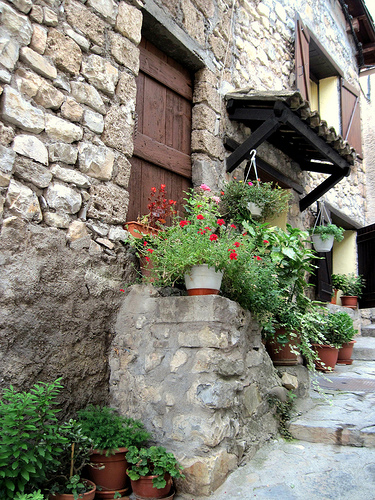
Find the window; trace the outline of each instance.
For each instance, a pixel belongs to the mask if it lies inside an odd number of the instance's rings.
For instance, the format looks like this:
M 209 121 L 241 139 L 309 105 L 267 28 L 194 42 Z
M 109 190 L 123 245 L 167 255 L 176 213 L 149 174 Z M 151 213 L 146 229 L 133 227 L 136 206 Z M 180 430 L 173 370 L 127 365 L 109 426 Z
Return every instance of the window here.
M 335 128 L 336 132 L 342 135 L 356 151 L 358 156 L 362 158 L 361 131 L 359 100 L 359 92 L 344 80 L 342 72 L 335 62 L 327 53 L 323 47 L 311 34 L 299 18 L 296 27 L 295 63 L 296 67 L 296 86 L 304 98 L 310 102 L 311 109 L 318 111 L 322 119 Z

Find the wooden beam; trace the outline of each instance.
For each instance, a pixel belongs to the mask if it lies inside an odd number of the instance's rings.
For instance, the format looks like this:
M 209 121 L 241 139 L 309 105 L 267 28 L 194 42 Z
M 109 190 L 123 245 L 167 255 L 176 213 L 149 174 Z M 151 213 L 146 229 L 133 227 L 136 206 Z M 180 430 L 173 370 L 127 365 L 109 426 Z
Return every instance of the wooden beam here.
M 301 213 L 303 211 L 316 201 L 333 187 L 345 177 L 350 172 L 350 167 L 348 172 L 342 172 L 333 174 L 321 184 L 303 198 L 301 199 L 299 204 Z
M 267 120 L 259 127 L 239 146 L 236 149 L 230 156 L 226 158 L 226 171 L 231 172 L 244 160 L 252 149 L 255 149 L 269 137 L 273 133 L 279 128 L 281 124 L 278 119 L 274 117 Z
M 274 117 L 274 112 L 272 108 L 243 108 L 239 107 L 241 108 L 236 108 L 229 112 L 229 119 L 243 122 L 246 121 L 265 121 L 270 118 Z

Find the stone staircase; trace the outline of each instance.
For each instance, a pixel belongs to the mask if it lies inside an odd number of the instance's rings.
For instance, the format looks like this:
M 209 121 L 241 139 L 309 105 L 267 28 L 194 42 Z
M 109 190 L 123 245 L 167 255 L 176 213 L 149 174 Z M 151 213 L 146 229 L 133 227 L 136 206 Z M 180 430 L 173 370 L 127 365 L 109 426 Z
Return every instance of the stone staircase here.
M 362 447 L 375 447 L 375 323 L 361 328 L 361 336 L 356 337 L 352 357 L 353 361 L 352 365 L 337 365 L 332 373 L 317 375 L 316 382 L 320 385 L 320 390 L 316 390 L 312 384 L 309 398 L 298 401 L 296 410 L 298 414 L 291 423 L 290 431 L 295 438 L 306 442 L 335 444 Z

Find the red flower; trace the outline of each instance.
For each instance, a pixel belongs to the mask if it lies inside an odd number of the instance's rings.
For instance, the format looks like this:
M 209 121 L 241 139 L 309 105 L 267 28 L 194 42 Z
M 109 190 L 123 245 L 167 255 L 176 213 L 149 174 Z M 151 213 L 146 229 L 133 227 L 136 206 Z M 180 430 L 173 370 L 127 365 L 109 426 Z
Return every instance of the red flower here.
M 267 244 L 270 242 L 267 240 L 263 240 L 263 243 Z
M 218 237 L 216 234 L 211 234 L 209 238 L 211 241 L 217 241 Z
M 183 227 L 189 224 L 189 221 L 185 220 L 181 220 L 183 221 L 180 221 L 179 225 L 182 227 Z
M 143 245 L 146 246 L 148 245 L 147 241 L 144 241 Z
M 256 259 L 259 261 L 263 260 L 262 259 L 260 256 L 256 256 Z
M 225 195 L 224 191 L 221 191 L 221 195 L 224 196 Z
M 171 205 L 175 205 L 177 202 L 171 199 L 169 201 L 170 206 Z
M 154 250 L 151 248 L 150 248 L 146 250 L 152 254 Z
M 125 290 L 123 289 L 118 290 L 121 292 L 125 292 Z
M 210 227 L 206 226 L 204 229 L 208 230 L 206 231 L 211 231 Z
M 232 224 L 231 223 L 230 227 L 236 229 L 236 225 Z
M 238 248 L 241 244 L 239 242 L 235 242 L 234 245 L 234 246 Z
M 147 262 L 150 262 L 150 258 L 146 256 L 145 259 Z
M 161 184 L 160 188 L 163 190 L 165 189 L 166 185 L 165 184 Z
M 225 224 L 225 223 L 224 219 L 218 219 L 217 222 L 218 225 L 221 226 Z
M 197 217 L 198 220 L 203 220 L 204 218 L 205 217 L 201 214 L 197 215 Z
M 241 235 L 243 236 L 247 235 L 247 232 L 245 232 Z
M 197 234 L 201 234 L 202 235 L 206 233 L 206 231 L 202 230 L 198 230 Z
M 234 251 L 232 251 L 229 256 L 231 260 L 237 260 L 237 253 Z
M 154 187 L 152 187 L 151 190 L 152 193 L 156 193 L 156 188 Z

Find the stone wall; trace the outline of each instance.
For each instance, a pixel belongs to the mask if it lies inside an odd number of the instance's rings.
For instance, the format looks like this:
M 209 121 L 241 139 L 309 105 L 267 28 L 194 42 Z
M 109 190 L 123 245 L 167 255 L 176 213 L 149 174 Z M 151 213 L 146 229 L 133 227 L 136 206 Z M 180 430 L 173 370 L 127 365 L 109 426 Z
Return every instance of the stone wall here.
M 286 391 L 262 343 L 259 327 L 251 319 L 250 313 L 240 308 L 238 304 L 220 296 L 160 297 L 152 287 L 134 285 L 129 291 L 122 304 L 117 320 L 110 355 L 111 378 L 110 383 L 111 403 L 125 413 L 142 420 L 157 442 L 175 453 L 185 468 L 186 480 L 179 484 L 179 492 L 185 491 L 197 495 L 208 495 L 222 483 L 228 473 L 236 467 L 245 453 L 252 454 L 277 431 L 277 424 L 267 400 L 267 395 Z

